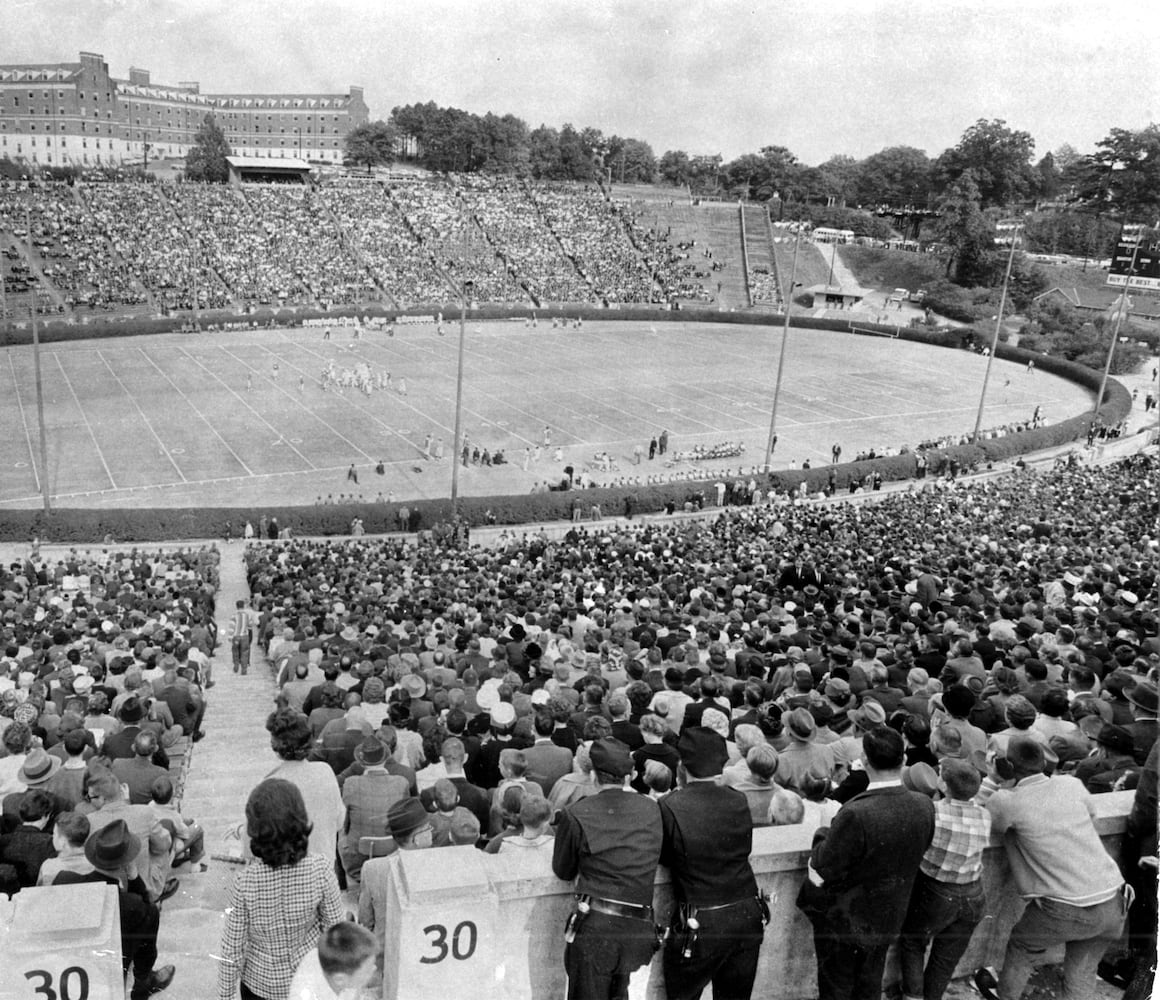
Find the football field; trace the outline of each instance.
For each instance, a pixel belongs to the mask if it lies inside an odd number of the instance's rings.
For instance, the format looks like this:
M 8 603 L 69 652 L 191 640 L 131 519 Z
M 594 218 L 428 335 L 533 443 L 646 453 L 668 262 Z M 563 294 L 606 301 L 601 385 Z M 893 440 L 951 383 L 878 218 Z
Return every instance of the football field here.
M 450 321 L 443 337 L 429 324 L 396 327 L 394 336 L 370 329 L 357 341 L 349 328 L 336 327 L 329 342 L 314 328 L 116 338 L 45 345 L 41 350 L 48 466 L 41 469 L 32 347 L 6 347 L 0 360 L 0 507 L 37 507 L 45 478 L 55 504 L 63 507 L 309 505 L 319 496 L 353 494 L 369 501 L 392 492 L 398 500 L 450 494 L 458 325 Z M 710 470 L 762 463 L 782 334 L 780 326 L 592 321 L 578 330 L 472 320 L 466 330 L 462 420 L 473 447 L 505 450 L 509 465 L 460 468 L 459 489 L 464 496 L 526 492 L 538 481 L 561 478 L 563 464 L 591 470 L 599 481 L 697 468 L 693 463 L 633 462 L 633 447 L 668 429 L 671 453 L 727 442 L 743 442 L 744 457 L 700 464 Z M 869 447 L 889 448 L 973 429 L 986 360 L 978 355 L 874 337 L 793 328 L 788 343 L 779 409 L 775 468 L 825 463 L 837 442 L 846 461 Z M 984 427 L 1029 419 L 1037 404 L 1051 423 L 1090 407 L 1091 393 L 1054 376 L 996 360 L 991 378 Z M 391 373 L 390 387 L 366 392 L 322 386 L 322 372 L 332 364 L 336 373 L 364 366 L 377 379 Z M 620 472 L 599 473 L 592 456 L 606 450 Z M 541 445 L 548 426 L 552 444 L 523 468 L 525 449 Z M 446 448 L 443 461 L 423 455 L 426 435 Z M 354 464 L 359 484 L 346 478 Z

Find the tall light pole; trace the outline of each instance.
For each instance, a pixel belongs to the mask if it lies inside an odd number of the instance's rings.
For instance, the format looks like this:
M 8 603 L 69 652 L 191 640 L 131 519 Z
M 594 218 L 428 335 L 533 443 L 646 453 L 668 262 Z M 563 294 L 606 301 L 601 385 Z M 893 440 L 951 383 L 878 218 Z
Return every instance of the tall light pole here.
M 1007 262 L 999 307 L 995 323 L 995 327 L 987 361 L 972 440 L 976 443 L 980 435 L 984 412 L 985 402 L 989 379 L 999 340 L 1009 281 L 1021 224 L 1011 233 L 1011 243 Z
M 1118 303 L 1116 317 L 1098 394 L 1095 401 L 1093 412 L 1093 417 L 1098 417 L 1104 396 L 1120 328 L 1126 308 L 1126 300 L 1131 277 L 1136 267 L 1137 259 L 1143 238 L 1143 230 L 1137 236 L 1127 274 L 1125 276 L 1124 286 Z
M 40 469 L 39 477 L 44 511 L 49 514 L 50 508 L 46 430 L 44 413 L 39 334 L 36 314 L 37 297 L 34 291 L 30 308 L 30 314 L 34 355 L 35 389 L 39 429 Z M 33 244 L 30 217 L 30 209 L 26 206 L 26 226 L 28 245 L 28 259 L 32 261 Z
M 470 232 L 466 201 L 461 203 L 463 229 L 463 275 L 460 281 L 460 314 L 453 441 L 452 446 L 452 471 L 451 494 L 452 514 L 453 518 L 458 516 L 458 473 L 460 458 L 460 446 L 462 411 L 462 395 L 468 286 L 472 283 L 467 280 L 468 244 Z
M 770 426 L 765 455 L 764 466 L 765 473 L 769 474 L 776 435 L 776 419 L 790 324 L 790 314 L 796 278 L 796 267 L 800 245 L 801 229 L 799 224 L 796 234 L 792 267 L 788 291 L 785 297 L 785 311 L 783 327 L 783 336 L 779 355 L 771 413 Z

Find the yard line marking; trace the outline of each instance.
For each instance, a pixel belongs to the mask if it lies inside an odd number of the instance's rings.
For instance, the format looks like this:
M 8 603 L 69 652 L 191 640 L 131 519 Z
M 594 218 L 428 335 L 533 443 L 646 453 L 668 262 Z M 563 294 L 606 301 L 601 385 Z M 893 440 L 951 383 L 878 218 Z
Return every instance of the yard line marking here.
M 183 482 L 188 481 L 167 447 L 156 431 L 151 422 L 142 409 L 137 400 L 124 384 L 102 352 L 98 349 L 97 356 L 104 365 L 133 404 L 138 413 Z
M 194 404 L 191 398 L 184 391 L 156 362 L 143 348 L 138 348 L 139 353 L 145 358 L 183 399 L 210 430 L 245 471 L 248 476 L 253 476 L 252 471 L 218 431 L 212 423 Z
M 102 452 L 89 419 L 82 406 L 74 388 L 64 368 L 59 355 L 54 352 L 53 356 L 78 409 L 91 438 L 95 449 L 111 485 L 116 489 L 116 484 Z
M 219 376 L 198 359 L 189 354 L 188 350 L 184 348 L 178 348 L 179 352 L 199 366 L 220 383 L 248 410 L 263 424 L 281 437 L 280 432 L 256 410 L 235 390 Z M 294 446 L 288 446 L 309 466 L 312 471 L 318 468 Z M 219 346 L 217 350 L 225 350 Z
M 30 458 L 31 468 L 33 473 L 35 488 L 40 491 L 40 480 L 28 424 L 19 389 L 19 383 L 13 362 L 11 349 L 6 351 L 13 382 L 13 392 L 19 409 Z

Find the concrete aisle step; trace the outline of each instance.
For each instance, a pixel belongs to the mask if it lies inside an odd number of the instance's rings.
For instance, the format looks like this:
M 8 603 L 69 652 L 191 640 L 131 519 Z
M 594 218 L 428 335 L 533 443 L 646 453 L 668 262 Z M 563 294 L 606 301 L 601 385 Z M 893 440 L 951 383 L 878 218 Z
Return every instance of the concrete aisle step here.
M 204 726 L 206 737 L 189 748 L 181 814 L 198 822 L 205 831 L 207 871 L 180 870 L 181 889 L 163 905 L 158 942 L 159 964 L 173 963 L 178 969 L 172 987 L 163 995 L 169 1000 L 199 1000 L 215 994 L 221 931 L 229 890 L 241 866 L 214 859 L 211 855 L 237 853 L 239 842 L 229 835 L 244 819 L 244 804 L 251 789 L 279 763 L 270 748 L 264 722 L 273 704 L 274 683 L 257 647 L 254 651 L 255 662 L 246 676 L 232 673 L 228 625 L 236 600 L 249 598 L 242 557 L 243 545 L 222 546 L 217 612 L 219 643 L 213 663 L 214 687 L 209 690 Z

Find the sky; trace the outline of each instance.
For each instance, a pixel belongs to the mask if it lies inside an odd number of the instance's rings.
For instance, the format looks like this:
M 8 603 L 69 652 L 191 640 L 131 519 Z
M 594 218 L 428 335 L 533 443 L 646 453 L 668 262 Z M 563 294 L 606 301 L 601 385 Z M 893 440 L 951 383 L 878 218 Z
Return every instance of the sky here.
M 648 142 L 658 157 L 669 148 L 733 158 L 769 145 L 787 146 L 803 163 L 818 164 L 838 153 L 860 158 L 890 146 L 910 145 L 937 156 L 977 120 L 998 118 L 1033 135 L 1037 157 L 1066 143 L 1085 154 L 1114 127 L 1139 129 L 1160 118 L 1160 3 L 1150 0 L 692 0 L 79 0 L 0 0 L 0 63 L 75 61 L 80 50 L 102 53 L 114 77 L 127 78 L 130 66 L 150 69 L 154 82 L 200 81 L 202 92 L 346 92 L 350 85 L 363 86 L 372 118 L 387 118 L 394 106 L 429 101 L 478 113 L 513 113 L 529 124 L 590 126 Z

